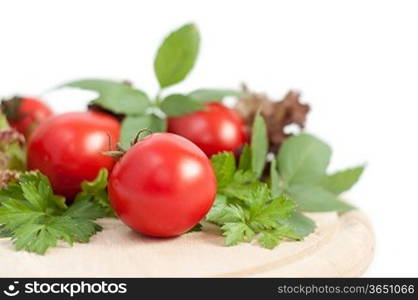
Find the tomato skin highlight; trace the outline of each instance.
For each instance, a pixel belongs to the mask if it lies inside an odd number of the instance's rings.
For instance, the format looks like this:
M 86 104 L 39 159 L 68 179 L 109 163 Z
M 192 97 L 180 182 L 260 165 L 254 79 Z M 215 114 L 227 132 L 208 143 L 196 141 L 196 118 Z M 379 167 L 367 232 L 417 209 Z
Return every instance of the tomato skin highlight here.
M 236 151 L 247 142 L 247 135 L 245 131 L 245 124 L 239 115 L 233 110 L 217 102 L 205 103 L 205 109 L 186 115 L 178 117 L 170 117 L 168 120 L 168 131 L 182 136 L 190 140 L 202 149 L 208 157 L 223 151 Z
M 120 124 L 116 119 L 106 114 L 94 112 L 78 112 L 74 113 L 66 113 L 52 117 L 44 122 L 34 131 L 29 140 L 28 145 L 27 158 L 28 168 L 32 170 L 39 170 L 49 178 L 55 193 L 64 196 L 68 199 L 72 200 L 80 190 L 80 185 L 83 180 L 93 180 L 97 175 L 101 168 L 106 168 L 110 171 L 114 164 L 114 159 L 102 153 L 109 150 L 109 141 L 113 151 L 120 135 Z
M 108 190 L 112 205 L 116 213 L 123 222 L 135 231 L 154 237 L 171 237 L 179 235 L 189 230 L 203 218 L 212 206 L 216 193 L 216 179 L 209 159 L 198 147 L 188 140 L 180 136 L 169 133 L 156 133 L 146 137 L 131 148 L 124 155 L 116 164 L 110 176 Z
M 7 115 L 8 120 L 11 126 L 28 138 L 35 129 L 41 123 L 53 115 L 53 111 L 44 103 L 40 100 L 35 98 L 27 97 L 16 97 L 2 104 L 5 105 L 17 105 L 17 108 L 13 115 Z M 14 101 L 18 103 L 10 103 Z M 6 109 L 6 114 L 8 112 Z

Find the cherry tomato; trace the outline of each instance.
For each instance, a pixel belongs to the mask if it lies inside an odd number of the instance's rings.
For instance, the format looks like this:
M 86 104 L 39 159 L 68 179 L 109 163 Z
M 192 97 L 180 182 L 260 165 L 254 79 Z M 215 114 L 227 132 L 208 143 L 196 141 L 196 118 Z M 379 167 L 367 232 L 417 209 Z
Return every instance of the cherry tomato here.
M 24 97 L 15 97 L 11 99 L 3 101 L 2 104 L 3 111 L 4 111 L 11 126 L 28 138 L 37 126 L 48 118 L 53 115 L 52 111 L 46 104 L 39 100 L 34 98 Z
M 198 147 L 188 140 L 180 136 L 169 133 L 156 133 L 146 137 L 128 150 L 115 166 L 110 176 L 108 190 L 113 208 L 122 221 L 136 231 L 147 235 L 159 237 L 170 237 L 179 235 L 190 229 L 203 218 L 212 206 L 216 192 L 216 180 L 209 159 Z
M 182 136 L 190 140 L 198 146 L 209 156 L 216 154 L 223 151 L 235 151 L 245 144 L 247 140 L 244 123 L 238 114 L 234 110 L 230 109 L 219 103 L 215 102 L 205 104 L 205 110 L 195 112 L 190 114 L 178 117 L 171 117 L 168 121 L 168 131 Z
M 29 169 L 38 169 L 49 178 L 55 193 L 59 194 L 71 199 L 80 191 L 80 183 L 85 180 L 93 180 L 97 175 L 101 168 L 106 168 L 110 171 L 114 164 L 114 159 L 102 153 L 103 151 L 114 150 L 119 137 L 120 129 L 120 125 L 118 121 L 111 116 L 102 113 L 92 112 L 79 112 L 62 114 L 52 117 L 41 124 L 33 133 L 28 142 L 27 161 Z

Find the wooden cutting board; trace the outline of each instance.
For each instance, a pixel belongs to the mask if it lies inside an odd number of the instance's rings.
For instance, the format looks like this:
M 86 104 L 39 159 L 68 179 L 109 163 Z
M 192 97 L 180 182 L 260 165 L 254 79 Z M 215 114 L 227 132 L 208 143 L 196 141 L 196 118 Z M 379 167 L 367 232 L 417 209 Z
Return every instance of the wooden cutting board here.
M 227 247 L 223 246 L 223 238 L 214 232 L 214 228 L 206 228 L 204 232 L 196 232 L 170 239 L 159 239 L 146 237 L 135 233 L 114 218 L 101 220 L 104 230 L 93 237 L 89 244 L 76 244 L 72 247 L 64 245 L 49 250 L 45 256 L 15 251 L 9 239 L 0 239 L 0 277 L 209 277 L 333 277 L 337 276 L 352 277 L 362 275 L 370 263 L 373 256 L 374 246 L 374 235 L 365 215 L 358 210 L 340 215 L 333 213 L 321 213 L 309 214 L 317 223 L 317 230 L 302 242 L 285 242 L 273 250 L 264 249 L 256 243 Z

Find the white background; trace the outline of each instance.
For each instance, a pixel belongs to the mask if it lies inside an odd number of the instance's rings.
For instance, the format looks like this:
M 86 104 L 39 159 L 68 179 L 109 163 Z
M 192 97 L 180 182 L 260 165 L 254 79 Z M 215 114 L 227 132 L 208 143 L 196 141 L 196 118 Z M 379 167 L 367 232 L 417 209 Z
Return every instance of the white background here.
M 152 67 L 154 53 L 161 39 L 166 33 L 188 21 L 197 22 L 202 35 L 202 49 L 196 68 L 188 79 L 174 90 L 185 91 L 200 87 L 236 87 L 243 81 L 255 90 L 268 92 L 271 96 L 279 98 L 291 87 L 303 91 L 303 99 L 313 107 L 308 123 L 308 130 L 329 142 L 334 150 L 332 170 L 365 162 L 369 165 L 361 182 L 347 195 L 370 216 L 377 236 L 376 257 L 366 276 L 418 276 L 417 248 L 418 171 L 417 146 L 418 84 L 418 3 L 414 1 L 227 1 L 102 1 L 0 1 L 0 97 L 16 93 L 39 95 L 57 84 L 82 77 L 98 77 L 133 80 L 135 84 L 153 95 L 157 88 Z M 44 96 L 59 111 L 81 109 L 85 100 L 84 94 L 69 95 L 52 93 Z

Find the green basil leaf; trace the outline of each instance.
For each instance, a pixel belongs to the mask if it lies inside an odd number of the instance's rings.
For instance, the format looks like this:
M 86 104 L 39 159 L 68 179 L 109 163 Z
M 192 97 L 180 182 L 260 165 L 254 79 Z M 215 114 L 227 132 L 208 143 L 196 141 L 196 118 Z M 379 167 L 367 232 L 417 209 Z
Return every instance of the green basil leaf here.
M 150 105 L 150 101 L 148 97 L 144 92 L 134 88 L 124 83 L 114 81 L 97 79 L 85 79 L 87 80 L 82 80 L 70 82 L 63 85 L 60 87 L 71 87 L 94 91 L 98 93 L 99 95 L 92 103 L 106 109 L 118 114 L 136 115 L 145 113 L 145 111 Z
M 270 165 L 270 173 L 271 189 L 271 193 L 272 197 L 276 197 L 280 195 L 283 191 L 283 190 L 281 186 L 280 177 L 277 168 L 276 162 L 277 161 L 273 160 Z
M 166 131 L 166 120 L 158 117 L 152 114 L 148 115 L 138 116 L 129 116 L 125 117 L 122 123 L 120 143 L 125 150 L 130 147 L 131 142 L 135 137 L 141 129 L 148 129 L 153 132 L 162 132 Z
M 239 165 L 238 169 L 246 171 L 247 170 L 251 170 L 252 159 L 252 155 L 251 150 L 248 144 L 245 144 L 242 150 L 239 161 Z
M 154 63 L 154 70 L 161 88 L 167 87 L 182 81 L 192 69 L 195 63 L 199 51 L 200 37 L 197 27 L 193 24 L 187 24 L 168 35 L 159 48 Z
M 295 212 L 287 219 L 285 224 L 289 225 L 294 233 L 302 238 L 303 237 L 307 236 L 315 231 L 316 226 L 314 221 L 308 217 L 299 212 Z
M 253 125 L 252 130 L 251 147 L 250 145 L 252 156 L 252 168 L 259 178 L 264 170 L 265 163 L 268 150 L 268 142 L 266 125 L 263 117 L 257 112 Z
M 321 185 L 327 190 L 333 193 L 338 195 L 345 191 L 349 190 L 359 179 L 364 170 L 364 166 L 360 166 L 358 167 L 352 168 L 337 172 L 333 174 L 325 176 L 321 181 Z
M 287 185 L 302 184 L 312 184 L 317 182 L 324 176 L 330 160 L 331 150 L 329 146 L 320 140 L 309 134 L 299 134 L 301 135 L 292 136 L 283 143 L 278 154 L 278 165 L 280 174 Z
M 174 94 L 166 97 L 160 104 L 160 108 L 167 116 L 171 117 L 180 116 L 188 114 L 204 108 L 202 104 L 191 98 L 185 95 L 178 94 Z
M 355 208 L 349 204 L 338 199 L 336 195 L 330 192 L 319 186 L 311 185 L 297 185 L 290 188 L 290 194 L 300 210 L 304 211 L 315 212 L 338 211 L 347 211 Z
M 230 96 L 239 98 L 244 97 L 247 95 L 245 92 L 227 89 L 198 89 L 188 94 L 188 96 L 198 101 L 204 102 L 221 101 L 226 97 Z

